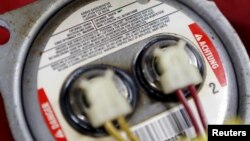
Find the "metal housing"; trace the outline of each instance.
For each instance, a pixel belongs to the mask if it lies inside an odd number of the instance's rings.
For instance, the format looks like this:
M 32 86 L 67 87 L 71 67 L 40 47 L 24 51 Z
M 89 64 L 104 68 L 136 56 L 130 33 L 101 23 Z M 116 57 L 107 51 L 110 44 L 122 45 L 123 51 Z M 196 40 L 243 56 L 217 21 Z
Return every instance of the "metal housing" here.
M 12 132 L 16 141 L 31 141 L 35 139 L 40 140 L 44 137 L 49 140 L 53 140 L 53 138 L 46 135 L 50 134 L 46 131 L 39 133 L 39 137 L 34 137 L 33 133 L 39 130 L 30 132 L 30 128 L 27 124 L 27 120 L 23 109 L 24 105 L 22 98 L 25 94 L 23 91 L 22 77 L 24 72 L 24 65 L 31 45 L 36 37 L 43 27 L 54 14 L 70 2 L 71 0 L 45 0 L 39 1 L 25 7 L 5 14 L 0 16 L 0 25 L 8 28 L 11 33 L 11 38 L 9 42 L 0 48 L 0 90 L 2 94 Z M 221 13 L 215 5 L 214 2 L 203 0 L 176 0 L 185 5 L 203 19 L 217 35 L 224 46 L 231 59 L 236 75 L 237 79 L 239 98 L 238 114 L 246 121 L 244 122 L 250 124 L 250 87 L 247 86 L 250 84 L 250 69 L 249 58 L 243 45 L 235 31 Z M 41 115 L 30 115 L 42 122 Z M 36 125 L 43 129 L 47 127 L 44 125 Z M 32 54 L 39 54 L 39 52 L 29 52 Z M 92 2 L 87 0 L 84 3 Z M 32 74 L 30 77 L 34 77 Z

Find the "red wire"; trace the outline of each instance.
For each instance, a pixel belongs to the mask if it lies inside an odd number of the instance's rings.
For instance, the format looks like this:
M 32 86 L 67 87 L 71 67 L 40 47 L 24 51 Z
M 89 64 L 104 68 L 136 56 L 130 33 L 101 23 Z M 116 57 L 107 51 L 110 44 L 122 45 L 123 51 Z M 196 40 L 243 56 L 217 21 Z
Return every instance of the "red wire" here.
M 192 111 L 190 106 L 189 105 L 187 100 L 182 91 L 183 90 L 178 89 L 176 92 L 176 94 L 179 100 L 183 105 L 188 114 L 193 125 L 196 133 L 198 135 L 200 135 L 201 131 L 200 130 L 197 122 L 193 114 L 193 111 Z
M 206 118 L 202 105 L 198 96 L 197 95 L 197 91 L 195 86 L 194 85 L 190 85 L 188 88 L 193 98 L 197 109 L 202 123 L 204 129 L 207 130 L 207 122 Z

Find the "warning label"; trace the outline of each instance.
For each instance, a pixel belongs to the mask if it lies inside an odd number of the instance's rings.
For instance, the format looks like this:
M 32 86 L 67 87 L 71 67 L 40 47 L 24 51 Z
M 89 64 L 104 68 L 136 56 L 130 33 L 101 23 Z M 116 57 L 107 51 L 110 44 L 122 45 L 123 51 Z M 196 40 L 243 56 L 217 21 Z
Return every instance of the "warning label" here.
M 166 11 L 162 3 L 161 3 L 140 11 L 137 9 L 133 9 L 127 12 L 123 12 L 123 7 L 111 11 L 112 6 L 109 2 L 100 6 L 87 11 L 81 13 L 81 16 L 84 22 L 76 26 L 55 34 L 52 36 L 60 36 L 61 38 L 55 41 L 52 47 L 44 51 L 45 54 L 49 54 L 48 59 L 49 59 L 48 64 L 45 64 L 39 68 L 42 69 L 46 67 L 50 67 L 54 70 L 60 71 L 64 70 L 73 65 L 86 60 L 107 52 L 114 49 L 140 38 L 148 34 L 163 28 L 167 26 L 169 21 L 170 21 L 169 16 L 179 11 L 174 11 L 166 12 Z
M 214 72 L 222 87 L 225 86 L 226 86 L 227 83 L 225 74 L 223 66 L 220 58 L 213 44 L 209 38 L 203 30 L 196 24 L 193 24 L 189 25 L 190 29 L 192 32 L 202 51 L 206 59 Z
M 43 117 L 44 117 L 45 121 L 49 128 L 51 132 L 54 136 L 56 140 L 57 141 L 67 141 L 66 137 L 65 137 L 60 125 L 54 112 L 43 88 L 38 90 L 39 97 L 39 101 L 41 105 L 41 109 Z

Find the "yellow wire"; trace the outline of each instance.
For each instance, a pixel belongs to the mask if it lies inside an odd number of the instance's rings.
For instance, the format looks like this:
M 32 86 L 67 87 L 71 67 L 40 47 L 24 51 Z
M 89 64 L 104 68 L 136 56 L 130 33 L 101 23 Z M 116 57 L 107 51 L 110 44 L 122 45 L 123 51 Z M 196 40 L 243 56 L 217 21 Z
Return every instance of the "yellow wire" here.
M 119 124 L 120 124 L 120 125 L 122 129 L 123 130 L 124 130 L 131 141 L 139 141 L 138 137 L 135 136 L 130 129 L 124 117 L 123 116 L 119 116 L 121 117 L 117 117 L 119 118 L 117 119 Z
M 107 121 L 104 125 L 104 127 L 108 133 L 114 137 L 117 141 L 125 141 L 114 126 L 110 121 Z

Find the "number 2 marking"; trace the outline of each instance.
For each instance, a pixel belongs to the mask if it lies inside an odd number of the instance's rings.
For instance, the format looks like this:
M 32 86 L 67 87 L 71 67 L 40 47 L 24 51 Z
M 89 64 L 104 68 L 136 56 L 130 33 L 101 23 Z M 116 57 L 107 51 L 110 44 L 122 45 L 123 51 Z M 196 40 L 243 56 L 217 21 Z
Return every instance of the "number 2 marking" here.
M 209 87 L 212 88 L 213 95 L 214 94 L 220 93 L 219 92 L 216 87 L 216 84 L 212 82 L 210 84 L 209 82 Z

